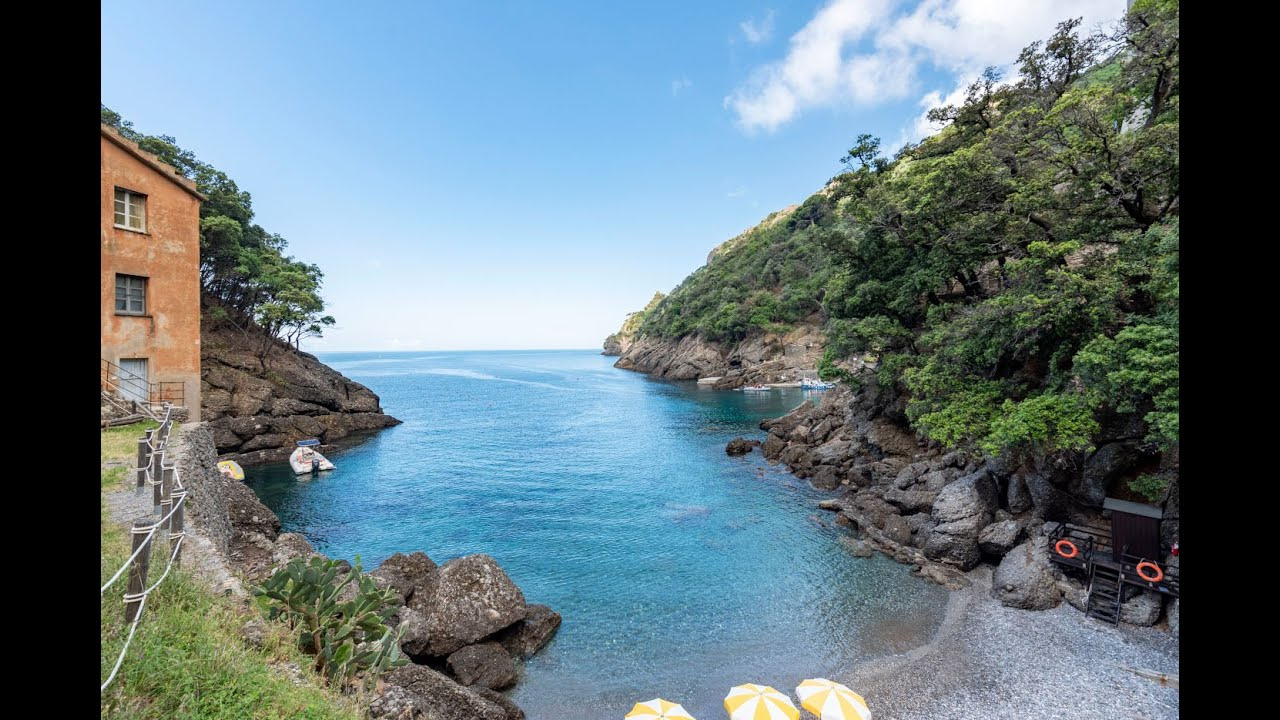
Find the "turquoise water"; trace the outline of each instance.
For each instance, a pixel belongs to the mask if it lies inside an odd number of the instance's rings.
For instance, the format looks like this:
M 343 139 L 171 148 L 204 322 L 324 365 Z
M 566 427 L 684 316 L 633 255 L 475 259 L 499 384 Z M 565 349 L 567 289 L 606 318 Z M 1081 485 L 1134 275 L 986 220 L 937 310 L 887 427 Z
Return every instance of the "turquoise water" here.
M 849 531 L 831 525 L 834 515 L 815 509 L 824 493 L 763 462 L 760 452 L 732 459 L 722 449 L 737 434 L 764 439 L 757 422 L 787 412 L 809 395 L 796 388 L 759 394 L 704 389 L 611 368 L 613 360 L 588 351 L 460 353 L 324 353 L 321 360 L 379 393 L 385 410 L 405 424 L 325 451 L 338 470 L 298 482 L 285 464 L 247 468 L 248 483 L 279 516 L 285 530 L 304 533 L 321 552 L 374 566 L 392 552 L 422 549 L 438 562 L 478 551 L 494 556 L 532 602 L 548 604 L 565 618 L 555 641 L 529 662 L 511 696 L 533 720 L 621 718 L 634 702 L 659 696 L 681 703 L 698 718 L 724 717 L 722 699 L 731 686 L 750 681 L 792 690 L 805 677 L 837 675 L 860 660 L 905 650 L 928 639 L 938 624 L 946 592 L 880 555 L 855 559 L 837 539 Z

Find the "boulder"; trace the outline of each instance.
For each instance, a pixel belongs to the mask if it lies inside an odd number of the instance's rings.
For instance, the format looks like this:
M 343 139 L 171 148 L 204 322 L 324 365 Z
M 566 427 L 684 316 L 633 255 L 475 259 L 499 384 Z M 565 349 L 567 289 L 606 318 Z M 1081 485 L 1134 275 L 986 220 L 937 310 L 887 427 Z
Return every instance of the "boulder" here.
M 825 443 L 813 449 L 811 457 L 814 464 L 827 465 L 840 465 L 855 454 L 858 445 L 852 442 L 836 439 Z
M 391 588 L 399 595 L 403 603 L 408 604 L 414 594 L 420 590 L 429 593 L 439 574 L 438 567 L 426 554 L 419 550 L 409 554 L 397 553 L 387 558 L 375 569 L 369 573 L 376 578 L 382 586 Z
M 515 684 L 517 677 L 517 669 L 511 656 L 503 646 L 495 642 L 486 642 L 463 647 L 448 656 L 446 663 L 453 676 L 464 686 L 478 685 L 495 690 L 502 690 Z
M 815 488 L 823 490 L 831 490 L 840 486 L 842 478 L 837 468 L 827 465 L 823 465 L 815 472 L 810 481 Z
M 382 677 L 386 686 L 383 693 L 371 701 L 368 714 L 372 718 L 386 718 L 390 720 L 515 720 L 523 715 L 513 715 L 509 709 L 481 694 L 460 685 L 445 675 L 423 665 L 410 664 L 396 669 Z
M 1156 624 L 1159 620 L 1163 604 L 1163 597 L 1160 593 L 1148 590 L 1143 590 L 1136 595 L 1129 599 L 1122 602 L 1120 610 L 1120 621 L 1128 624 L 1140 626 L 1150 626 Z
M 407 654 L 414 656 L 446 656 L 524 618 L 527 607 L 522 593 L 490 555 L 476 554 L 451 560 L 440 567 L 435 582 L 414 592 L 401 622 L 406 629 L 401 646 Z
M 1174 598 L 1170 604 L 1167 611 L 1167 619 L 1170 632 L 1174 638 L 1179 638 L 1179 598 Z
M 1062 596 L 1048 567 L 1048 559 L 1043 557 L 1044 549 L 1035 542 L 1029 540 L 1006 554 L 993 574 L 993 594 L 1004 606 L 1030 610 L 1042 610 L 1056 607 L 1061 601 Z
M 932 509 L 932 518 L 936 524 L 924 548 L 925 555 L 931 559 L 949 563 L 967 570 L 977 565 L 982 558 L 978 543 L 978 533 L 991 522 L 995 511 L 998 506 L 995 484 L 989 473 L 983 469 L 954 481 L 939 492 Z
M 885 537 L 899 544 L 908 544 L 912 536 L 911 528 L 903 517 L 899 515 L 890 515 L 885 518 L 883 530 Z
M 787 446 L 786 440 L 782 437 L 776 434 L 771 433 L 766 439 L 762 446 L 762 452 L 767 459 L 778 459 Z
M 513 702 L 501 693 L 482 686 L 477 685 L 469 688 L 479 696 L 488 700 L 496 705 L 506 713 L 506 720 L 522 720 L 526 717 L 524 711 Z
M 531 604 L 526 607 L 526 617 L 500 632 L 493 638 L 499 643 L 513 656 L 525 659 L 530 658 L 549 642 L 558 630 L 562 620 L 561 615 L 545 605 Z
M 1015 474 L 1010 476 L 1006 493 L 1006 501 L 1010 512 L 1017 514 L 1031 509 L 1034 505 L 1032 497 L 1029 492 L 1023 474 Z
M 903 490 L 895 487 L 888 490 L 884 496 L 884 500 L 900 508 L 904 513 L 915 513 L 930 510 L 937 497 L 937 493 L 920 490 Z
M 729 441 L 725 450 L 727 454 L 733 456 L 746 454 L 751 452 L 754 447 L 761 445 L 760 441 L 754 440 L 749 440 L 739 437 Z
M 296 558 L 308 559 L 314 555 L 318 554 L 304 536 L 297 533 L 282 533 L 276 538 L 272 548 L 272 563 L 278 567 L 283 567 Z
M 1085 460 L 1083 470 L 1078 477 L 1071 482 L 1070 489 L 1073 495 L 1090 505 L 1101 506 L 1113 481 L 1132 467 L 1138 459 L 1140 454 L 1136 443 L 1130 441 L 1109 443 L 1099 448 Z
M 981 531 L 978 536 L 979 548 L 985 553 L 997 556 L 1002 556 L 1009 552 L 1018 542 L 1022 534 L 1022 526 L 1016 521 L 1011 519 L 990 524 Z

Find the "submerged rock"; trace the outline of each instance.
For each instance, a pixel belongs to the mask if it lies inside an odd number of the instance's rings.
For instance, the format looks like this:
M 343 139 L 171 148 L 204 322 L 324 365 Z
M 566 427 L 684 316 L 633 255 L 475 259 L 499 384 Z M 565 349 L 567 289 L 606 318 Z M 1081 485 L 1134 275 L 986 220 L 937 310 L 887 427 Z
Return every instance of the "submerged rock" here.
M 560 627 L 562 620 L 561 615 L 545 605 L 531 604 L 526 607 L 526 615 L 524 619 L 515 623 L 496 635 L 495 639 L 514 656 L 527 659 L 535 654 L 550 641 Z
M 511 656 L 503 646 L 495 642 L 488 642 L 465 646 L 447 657 L 447 667 L 460 684 L 467 686 L 478 685 L 495 690 L 501 690 L 516 684 L 517 670 Z

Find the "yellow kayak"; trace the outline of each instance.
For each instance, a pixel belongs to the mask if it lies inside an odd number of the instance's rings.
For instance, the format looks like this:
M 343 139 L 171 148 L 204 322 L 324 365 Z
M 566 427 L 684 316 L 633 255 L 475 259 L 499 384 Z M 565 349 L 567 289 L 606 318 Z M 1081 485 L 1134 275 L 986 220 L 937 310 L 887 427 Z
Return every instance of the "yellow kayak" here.
M 243 470 L 239 464 L 234 461 L 227 460 L 217 462 L 217 467 L 222 474 L 234 480 L 243 480 L 245 476 Z

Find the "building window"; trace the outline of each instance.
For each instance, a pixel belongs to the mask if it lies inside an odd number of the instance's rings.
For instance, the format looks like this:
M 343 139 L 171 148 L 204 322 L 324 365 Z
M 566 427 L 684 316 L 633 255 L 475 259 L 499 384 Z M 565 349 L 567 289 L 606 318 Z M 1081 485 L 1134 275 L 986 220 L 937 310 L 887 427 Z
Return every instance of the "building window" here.
M 145 231 L 145 210 L 146 196 L 116 187 L 115 192 L 115 205 L 114 210 L 116 226 L 139 231 Z
M 117 314 L 145 315 L 145 299 L 147 278 L 144 277 L 116 274 L 115 309 Z

